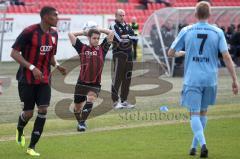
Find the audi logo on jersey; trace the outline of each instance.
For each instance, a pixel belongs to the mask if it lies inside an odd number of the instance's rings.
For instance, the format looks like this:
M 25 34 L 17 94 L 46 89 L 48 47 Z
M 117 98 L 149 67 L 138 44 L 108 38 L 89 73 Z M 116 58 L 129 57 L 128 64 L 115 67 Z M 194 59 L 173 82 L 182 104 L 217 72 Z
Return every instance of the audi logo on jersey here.
M 46 53 L 51 51 L 52 50 L 52 46 L 51 46 L 44 45 L 40 47 L 40 53 L 41 55 L 45 55 Z

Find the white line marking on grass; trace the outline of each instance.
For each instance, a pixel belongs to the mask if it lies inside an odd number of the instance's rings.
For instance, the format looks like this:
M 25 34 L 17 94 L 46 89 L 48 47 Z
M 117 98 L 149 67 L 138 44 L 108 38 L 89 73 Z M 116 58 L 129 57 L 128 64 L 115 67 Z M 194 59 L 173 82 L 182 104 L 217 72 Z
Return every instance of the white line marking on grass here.
M 44 137 L 64 136 L 79 135 L 83 134 L 99 132 L 117 130 L 126 129 L 143 127 L 156 126 L 163 125 L 167 125 L 179 123 L 187 123 L 190 121 L 186 120 L 175 120 L 171 121 L 164 121 L 153 123 L 144 123 L 133 125 L 122 125 L 107 127 L 90 129 L 85 132 L 70 131 L 60 132 L 56 132 L 44 133 L 43 136 Z M 235 118 L 239 118 L 240 116 L 240 114 L 236 114 L 234 115 L 227 115 L 229 116 L 224 115 L 209 117 L 209 120 L 226 119 Z M 14 141 L 15 140 L 15 136 L 5 136 L 0 138 L 0 142 Z M 28 139 L 31 137 L 29 136 L 25 136 L 26 139 Z

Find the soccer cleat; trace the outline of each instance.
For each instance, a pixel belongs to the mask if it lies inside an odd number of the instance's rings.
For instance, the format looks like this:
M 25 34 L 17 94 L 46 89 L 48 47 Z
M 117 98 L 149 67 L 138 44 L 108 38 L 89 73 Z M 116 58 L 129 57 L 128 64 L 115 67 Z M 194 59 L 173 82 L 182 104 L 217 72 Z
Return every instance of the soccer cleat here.
M 131 104 L 126 101 L 122 102 L 121 103 L 121 104 L 123 107 L 124 108 L 130 109 L 135 107 L 135 106 Z
M 201 149 L 200 159 L 201 158 L 208 158 L 208 148 L 207 150 L 206 145 L 203 145 Z
M 113 105 L 114 109 L 123 109 L 124 107 L 121 103 L 117 102 L 116 101 Z
M 31 156 L 39 156 L 41 155 L 34 150 L 35 149 L 27 148 L 27 152 L 26 153 Z
M 25 145 L 25 140 L 24 131 L 21 135 L 18 130 L 17 128 L 16 133 L 16 143 L 21 146 L 24 147 Z
M 197 152 L 196 148 L 191 148 L 189 154 L 189 155 L 194 156 L 195 156 Z
M 82 132 L 86 130 L 86 126 L 87 127 L 85 122 L 80 122 L 77 127 L 77 130 L 80 132 Z

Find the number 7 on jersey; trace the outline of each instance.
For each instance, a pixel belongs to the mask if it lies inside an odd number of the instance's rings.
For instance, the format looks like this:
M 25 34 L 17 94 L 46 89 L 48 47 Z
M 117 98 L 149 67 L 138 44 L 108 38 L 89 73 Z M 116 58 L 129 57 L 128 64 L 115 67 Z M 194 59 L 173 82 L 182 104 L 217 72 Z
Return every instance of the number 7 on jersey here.
M 202 55 L 203 48 L 205 43 L 208 36 L 208 34 L 197 34 L 197 38 L 202 39 L 202 40 L 199 51 L 199 55 Z

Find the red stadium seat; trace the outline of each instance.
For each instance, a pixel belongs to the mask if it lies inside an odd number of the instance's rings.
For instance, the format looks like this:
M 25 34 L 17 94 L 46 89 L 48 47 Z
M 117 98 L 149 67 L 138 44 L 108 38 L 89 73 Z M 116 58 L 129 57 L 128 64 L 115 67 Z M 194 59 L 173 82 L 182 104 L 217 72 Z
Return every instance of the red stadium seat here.
M 136 16 L 138 21 L 140 25 L 140 29 L 142 29 L 142 26 L 148 17 L 155 11 L 165 7 L 165 4 L 153 3 L 148 3 L 148 9 L 144 10 L 140 9 L 139 0 L 128 0 L 128 3 L 122 3 L 117 0 L 80 0 L 82 1 L 76 0 L 39 0 L 36 4 L 36 0 L 25 0 L 26 4 L 35 4 L 32 6 L 28 5 L 24 6 L 8 6 L 7 13 L 38 13 L 41 7 L 47 5 L 53 6 L 57 8 L 61 13 L 66 14 L 113 14 L 119 8 L 126 10 L 126 21 L 130 23 L 132 16 Z M 212 0 L 212 6 L 240 6 L 240 0 Z M 195 6 L 197 0 L 175 0 L 174 7 L 190 7 Z
M 10 13 L 14 13 L 15 11 L 14 7 L 11 5 L 9 7 L 8 5 L 7 12 Z

